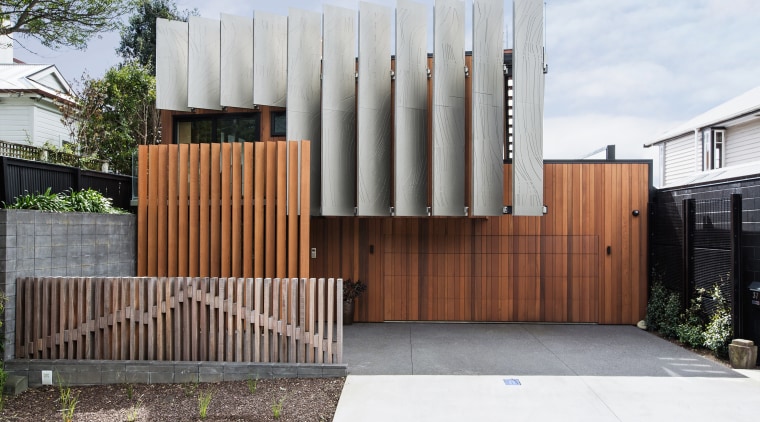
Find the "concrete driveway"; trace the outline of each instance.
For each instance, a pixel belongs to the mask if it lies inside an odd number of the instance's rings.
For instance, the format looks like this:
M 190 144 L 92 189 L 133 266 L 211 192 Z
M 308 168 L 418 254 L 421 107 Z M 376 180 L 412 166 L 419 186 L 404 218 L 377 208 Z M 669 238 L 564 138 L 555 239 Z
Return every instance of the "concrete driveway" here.
M 760 402 L 760 377 L 756 371 L 735 371 L 631 326 L 520 324 L 381 323 L 345 326 L 344 360 L 349 364 L 349 373 L 334 421 L 452 421 L 469 420 L 488 421 L 521 420 L 635 421 L 646 420 L 731 420 L 756 415 Z

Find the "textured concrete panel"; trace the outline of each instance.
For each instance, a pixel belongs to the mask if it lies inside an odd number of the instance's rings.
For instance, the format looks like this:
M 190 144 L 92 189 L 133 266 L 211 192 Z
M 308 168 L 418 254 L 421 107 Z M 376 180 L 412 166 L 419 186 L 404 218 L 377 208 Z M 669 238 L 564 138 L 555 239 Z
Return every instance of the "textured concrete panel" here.
M 472 161 L 471 214 L 481 216 L 501 216 L 504 203 L 503 194 L 503 162 L 504 124 L 503 25 L 504 8 L 502 0 L 474 0 L 473 7 L 472 103 Z
M 221 55 L 220 61 L 221 106 L 252 108 L 253 103 L 253 19 L 249 17 L 221 14 Z
M 156 25 L 156 108 L 161 109 L 183 111 L 189 111 L 188 102 L 188 26 L 186 22 L 171 21 L 164 19 L 157 19 Z
M 391 177 L 391 149 L 390 56 L 391 18 L 390 9 L 367 2 L 359 2 L 359 67 L 357 131 L 357 182 L 358 186 L 357 201 L 358 215 L 369 216 L 386 216 L 390 214 Z
M 356 40 L 356 12 L 352 10 L 328 5 L 324 5 L 323 66 L 322 95 L 322 203 L 322 215 L 331 216 L 349 216 L 353 214 L 356 203 L 356 130 L 355 118 L 356 114 L 355 58 Z
M 513 185 L 512 211 L 514 215 L 523 215 L 538 216 L 543 215 L 543 113 L 544 87 L 543 64 L 543 4 L 541 0 L 515 0 L 513 17 L 515 32 L 513 61 L 514 97 L 514 152 L 512 169 Z
M 394 207 L 396 216 L 427 216 L 428 170 L 427 144 L 427 10 L 424 5 L 405 0 L 399 0 L 397 4 L 396 17 L 395 107 L 394 166 Z
M 320 211 L 321 195 L 321 139 L 320 110 L 320 69 L 321 47 L 321 17 L 319 13 L 289 8 L 288 27 L 288 42 L 287 106 L 286 116 L 287 122 L 286 135 L 288 140 L 309 140 L 311 144 L 311 212 L 318 215 Z
M 192 16 L 188 19 L 189 32 L 188 37 L 189 41 L 188 62 L 188 106 L 193 108 L 221 110 L 220 74 L 221 24 L 219 20 L 209 19 Z
M 253 95 L 255 104 L 283 107 L 286 105 L 287 85 L 287 32 L 288 24 L 287 17 L 259 11 L 255 12 L 253 41 L 254 45 L 254 82 Z
M 457 0 L 436 0 L 434 11 L 434 60 L 433 83 L 433 108 L 432 189 L 433 195 L 432 214 L 439 216 L 463 216 L 465 203 L 465 86 L 464 63 L 464 2 Z

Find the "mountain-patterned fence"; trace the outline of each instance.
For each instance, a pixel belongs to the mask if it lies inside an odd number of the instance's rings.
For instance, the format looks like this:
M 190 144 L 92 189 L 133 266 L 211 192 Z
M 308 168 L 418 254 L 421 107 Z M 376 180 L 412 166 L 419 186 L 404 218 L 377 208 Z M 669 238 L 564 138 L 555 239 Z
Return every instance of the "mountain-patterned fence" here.
M 342 363 L 342 313 L 334 311 L 341 302 L 343 285 L 342 279 L 182 278 L 131 277 L 113 278 L 54 277 L 50 278 L 22 278 L 17 281 L 16 358 L 40 359 L 198 361 L 309 363 Z

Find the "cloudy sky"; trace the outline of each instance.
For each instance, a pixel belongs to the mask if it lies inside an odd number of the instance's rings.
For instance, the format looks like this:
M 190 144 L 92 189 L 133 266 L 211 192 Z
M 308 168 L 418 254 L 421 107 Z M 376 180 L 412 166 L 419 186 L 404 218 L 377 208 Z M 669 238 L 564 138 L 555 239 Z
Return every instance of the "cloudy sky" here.
M 662 132 L 760 84 L 760 8 L 755 0 L 546 0 L 546 38 L 549 72 L 546 77 L 544 154 L 546 158 L 579 158 L 605 145 L 616 144 L 618 158 L 656 158 L 656 150 L 642 148 L 642 144 Z M 85 70 L 92 76 L 101 76 L 108 67 L 120 62 L 114 51 L 119 41 L 118 34 L 104 34 L 101 39 L 93 40 L 86 51 L 47 51 L 30 41 L 22 40 L 36 55 L 17 47 L 16 57 L 31 63 L 55 63 L 70 81 L 76 81 Z M 258 10 L 285 15 L 289 7 L 320 11 L 324 3 L 358 10 L 358 2 L 353 0 L 310 1 L 306 0 L 251 1 L 227 0 L 219 1 L 177 0 L 178 9 L 197 9 L 202 17 L 218 18 L 220 12 L 247 16 Z M 511 0 L 505 0 L 506 46 L 511 48 Z M 396 0 L 370 0 L 394 8 Z M 433 0 L 416 0 L 429 5 L 431 21 Z M 468 22 L 472 2 L 467 0 Z

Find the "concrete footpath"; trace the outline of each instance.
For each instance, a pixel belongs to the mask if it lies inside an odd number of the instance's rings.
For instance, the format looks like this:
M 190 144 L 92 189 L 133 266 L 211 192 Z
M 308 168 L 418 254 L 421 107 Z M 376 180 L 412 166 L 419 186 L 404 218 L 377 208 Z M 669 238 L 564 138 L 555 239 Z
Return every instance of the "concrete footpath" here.
M 757 371 L 735 371 L 631 326 L 523 324 L 469 324 L 385 323 L 381 324 L 356 324 L 345 328 L 344 360 L 349 364 L 349 374 L 335 416 L 335 421 L 493 421 L 516 420 L 611 421 L 672 420 L 711 421 L 755 417 L 760 409 L 760 376 Z

